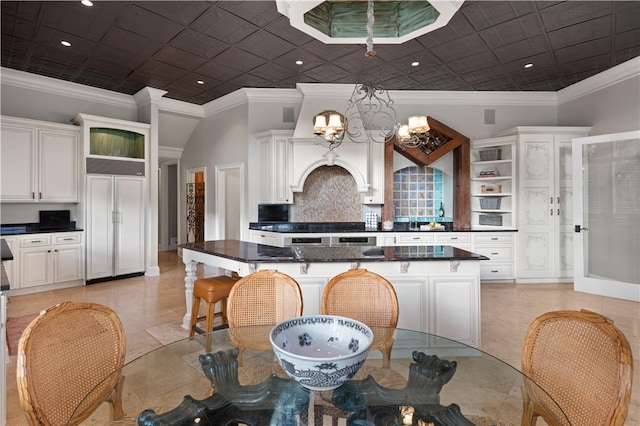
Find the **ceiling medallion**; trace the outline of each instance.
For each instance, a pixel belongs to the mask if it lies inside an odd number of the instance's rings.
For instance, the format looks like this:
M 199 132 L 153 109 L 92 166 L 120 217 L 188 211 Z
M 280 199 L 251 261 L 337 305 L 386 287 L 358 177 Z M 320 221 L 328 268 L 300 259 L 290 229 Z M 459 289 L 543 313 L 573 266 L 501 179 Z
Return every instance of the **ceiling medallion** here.
M 277 10 L 282 14 L 288 17 L 292 26 L 327 44 L 363 44 L 368 34 L 363 30 L 366 20 L 366 2 L 360 1 L 328 0 L 276 0 Z M 376 43 L 385 44 L 400 44 L 445 26 L 462 5 L 465 0 L 439 0 L 435 1 L 419 0 L 406 1 L 400 0 L 374 1 L 378 20 L 374 33 Z

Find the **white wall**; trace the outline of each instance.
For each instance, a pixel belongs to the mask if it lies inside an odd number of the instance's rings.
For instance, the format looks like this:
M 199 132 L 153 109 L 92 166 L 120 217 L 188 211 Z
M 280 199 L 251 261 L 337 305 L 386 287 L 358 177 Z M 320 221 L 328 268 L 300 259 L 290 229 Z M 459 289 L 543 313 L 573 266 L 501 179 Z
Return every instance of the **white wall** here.
M 244 103 L 202 119 L 193 132 L 183 151 L 180 163 L 180 182 L 187 182 L 186 170 L 190 169 L 207 167 L 207 180 L 205 184 L 205 203 L 206 207 L 205 226 L 205 240 L 211 240 L 219 237 L 215 234 L 215 166 L 230 164 L 247 164 L 249 135 L 248 128 L 248 104 Z M 185 207 L 180 210 L 178 227 L 182 230 L 180 243 L 184 243 L 186 239 L 186 200 L 184 188 L 179 188 L 180 194 L 180 205 Z M 246 178 L 242 196 L 246 198 L 248 191 L 248 186 Z M 248 173 L 245 165 L 245 176 L 252 176 Z
M 94 101 L 81 98 L 72 94 L 67 96 L 5 84 L 3 79 L 1 87 L 2 96 L 0 102 L 1 114 L 5 115 L 46 121 L 65 124 L 71 124 L 71 120 L 79 113 L 83 113 L 100 116 L 132 121 L 137 121 L 137 108 L 131 96 L 121 95 L 132 99 L 128 102 L 124 100 L 118 105 L 103 103 L 97 97 Z
M 596 91 L 571 101 L 560 104 L 558 109 L 559 125 L 574 126 L 592 126 L 591 135 L 597 135 L 615 133 L 640 129 L 640 76 L 636 76 L 622 82 Z

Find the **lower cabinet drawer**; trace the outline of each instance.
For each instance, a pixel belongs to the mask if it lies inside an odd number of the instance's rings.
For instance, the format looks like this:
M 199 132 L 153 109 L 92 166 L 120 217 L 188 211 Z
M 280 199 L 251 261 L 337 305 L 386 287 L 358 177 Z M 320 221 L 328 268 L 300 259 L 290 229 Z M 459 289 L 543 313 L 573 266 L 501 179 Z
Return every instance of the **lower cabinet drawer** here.
M 395 243 L 396 245 L 401 246 L 422 245 L 426 245 L 433 244 L 434 239 L 433 235 L 424 235 L 406 234 L 404 235 L 400 234 L 396 234 Z
M 463 234 L 441 234 L 435 236 L 435 243 L 442 244 L 453 245 L 457 243 L 471 243 L 471 237 L 469 233 Z
M 475 248 L 475 252 L 483 255 L 487 257 L 493 261 L 513 261 L 513 250 L 512 246 L 485 246 L 477 245 Z
M 488 261 L 480 263 L 480 276 L 481 280 L 502 279 L 514 279 L 515 277 L 513 264 L 503 264 Z
M 54 244 L 58 245 L 61 244 L 69 244 L 78 243 L 82 242 L 81 234 L 77 233 L 67 233 L 63 234 L 54 234 Z
M 30 247 L 43 247 L 51 245 L 51 234 L 34 234 L 30 236 L 22 236 L 20 242 L 20 246 L 25 248 Z

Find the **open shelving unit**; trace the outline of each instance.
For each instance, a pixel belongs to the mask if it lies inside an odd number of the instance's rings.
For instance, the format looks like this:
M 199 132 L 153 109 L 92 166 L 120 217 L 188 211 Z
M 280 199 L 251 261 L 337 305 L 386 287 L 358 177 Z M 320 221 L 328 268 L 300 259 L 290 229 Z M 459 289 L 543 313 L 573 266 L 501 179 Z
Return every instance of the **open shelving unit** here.
M 471 228 L 503 229 L 516 227 L 516 202 L 515 198 L 516 180 L 515 158 L 516 137 L 502 137 L 490 139 L 471 141 Z

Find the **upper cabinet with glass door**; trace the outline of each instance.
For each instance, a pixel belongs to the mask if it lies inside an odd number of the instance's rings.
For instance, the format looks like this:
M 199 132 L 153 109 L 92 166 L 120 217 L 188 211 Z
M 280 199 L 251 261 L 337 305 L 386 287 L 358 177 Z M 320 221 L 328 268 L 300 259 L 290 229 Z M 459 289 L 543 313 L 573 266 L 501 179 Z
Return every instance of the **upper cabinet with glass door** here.
M 89 130 L 89 156 L 110 157 L 117 157 L 121 159 L 135 159 L 144 161 L 145 157 L 145 135 L 134 131 L 119 129 L 100 127 L 91 127 Z
M 86 171 L 89 174 L 103 174 L 124 175 L 147 176 L 149 169 L 149 144 L 150 124 L 122 120 L 84 114 L 78 114 L 75 119 L 75 123 L 82 126 L 82 133 Z
M 81 125 L 83 129 L 84 151 L 85 157 L 89 157 L 110 160 L 122 160 L 136 162 L 145 162 L 148 156 L 150 124 L 115 119 L 85 114 L 78 114 L 75 119 L 76 123 Z

